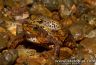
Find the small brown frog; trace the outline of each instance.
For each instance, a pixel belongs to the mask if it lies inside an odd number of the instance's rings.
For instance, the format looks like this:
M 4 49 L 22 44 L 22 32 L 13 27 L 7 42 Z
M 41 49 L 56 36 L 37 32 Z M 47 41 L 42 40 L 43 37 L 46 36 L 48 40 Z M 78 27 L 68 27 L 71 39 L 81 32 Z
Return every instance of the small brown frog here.
M 49 44 L 51 44 L 49 43 L 53 44 L 55 49 L 53 50 L 55 50 L 54 54 L 55 58 L 53 59 L 58 59 L 60 52 L 59 54 L 60 50 L 60 47 L 68 36 L 69 31 L 65 28 L 57 21 L 45 16 L 39 15 L 32 15 L 29 21 L 28 21 L 24 23 L 22 23 L 22 26 L 21 26 L 23 34 L 18 34 L 15 39 L 11 41 L 11 45 L 10 46 L 11 48 L 15 48 L 19 43 L 17 42 L 23 41 L 25 39 L 32 42 L 40 45 Z M 17 32 L 19 32 L 21 31 L 18 31 L 19 29 L 18 27 L 17 31 Z

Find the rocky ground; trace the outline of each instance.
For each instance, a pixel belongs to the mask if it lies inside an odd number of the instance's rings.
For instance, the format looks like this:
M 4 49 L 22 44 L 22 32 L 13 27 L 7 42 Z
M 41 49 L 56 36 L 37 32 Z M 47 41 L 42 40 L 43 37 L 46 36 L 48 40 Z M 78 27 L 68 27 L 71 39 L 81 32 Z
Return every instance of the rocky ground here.
M 96 63 L 96 0 L 21 0 L 0 0 L 0 65 L 95 65 Z M 24 39 L 26 37 L 20 37 L 16 40 L 13 40 L 18 36 L 19 32 L 21 36 L 22 34 L 22 24 L 27 22 L 34 21 L 31 19 L 38 15 L 42 15 L 42 16 L 51 18 L 53 20 L 59 21 L 57 22 L 63 25 L 61 26 L 68 30 L 71 34 L 71 36 L 70 37 L 69 33 L 67 38 L 65 34 L 66 40 L 65 38 L 63 42 L 62 40 L 63 45 L 60 48 L 59 60 L 54 59 L 54 47 L 56 47 L 52 44 L 44 45 L 41 43 L 39 45 Z M 39 37 L 38 40 L 45 41 L 45 38 L 43 38 Z M 16 45 L 16 47 L 14 43 L 19 43 Z M 15 47 L 11 46 L 12 43 Z M 65 31 L 65 33 L 68 33 L 68 32 Z M 34 32 L 32 31 L 31 31 L 32 33 Z M 35 36 L 35 35 L 36 34 L 32 35 Z M 35 41 L 37 40 L 35 39 L 34 39 Z M 47 44 L 47 43 L 48 42 L 44 43 Z M 75 48 L 73 47 L 74 45 L 75 47 Z M 61 36 L 60 38 L 62 39 Z M 70 38 L 73 37 L 72 39 Z M 59 33 L 61 33 L 60 31 Z M 36 16 L 33 16 L 34 15 Z M 49 19 L 48 20 L 49 22 Z M 55 33 L 54 34 L 55 36 Z

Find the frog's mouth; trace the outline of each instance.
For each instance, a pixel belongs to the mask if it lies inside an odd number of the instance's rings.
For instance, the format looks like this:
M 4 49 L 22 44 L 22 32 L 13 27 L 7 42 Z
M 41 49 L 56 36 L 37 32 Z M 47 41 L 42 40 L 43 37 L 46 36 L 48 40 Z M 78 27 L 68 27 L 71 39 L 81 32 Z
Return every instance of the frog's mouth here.
M 44 52 L 44 51 L 47 51 L 50 50 L 49 46 L 45 45 L 36 44 L 37 42 L 35 42 L 36 41 L 36 38 L 34 37 L 33 38 L 29 38 L 30 39 L 24 40 L 20 43 L 20 45 L 23 45 L 25 48 L 35 49 L 37 52 Z M 33 42 L 34 41 L 34 42 Z

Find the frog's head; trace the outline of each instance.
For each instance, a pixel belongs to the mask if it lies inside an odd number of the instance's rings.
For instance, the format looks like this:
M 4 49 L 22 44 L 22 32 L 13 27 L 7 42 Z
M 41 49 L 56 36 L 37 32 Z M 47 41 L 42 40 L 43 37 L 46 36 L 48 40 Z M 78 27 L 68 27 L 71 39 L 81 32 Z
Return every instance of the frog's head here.
M 24 30 L 26 33 L 27 39 L 32 42 L 39 43 L 38 39 L 36 38 L 43 38 L 47 36 L 47 32 L 42 28 L 39 26 L 35 24 L 24 24 L 23 26 Z
M 26 33 L 26 34 L 30 35 L 37 36 L 39 35 L 40 31 L 38 27 L 38 25 L 32 24 L 23 24 L 23 28 Z

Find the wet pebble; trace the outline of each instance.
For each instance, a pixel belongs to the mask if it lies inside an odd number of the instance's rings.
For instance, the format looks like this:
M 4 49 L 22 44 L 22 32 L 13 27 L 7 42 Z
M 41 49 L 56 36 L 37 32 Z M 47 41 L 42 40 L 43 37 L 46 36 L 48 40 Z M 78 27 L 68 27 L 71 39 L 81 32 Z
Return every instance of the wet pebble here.
M 9 35 L 8 34 L 5 30 L 4 28 L 0 27 L 0 50 L 1 50 L 7 47 L 8 41 L 9 41 L 8 38 L 9 40 Z
M 14 63 L 18 56 L 18 54 L 16 50 L 10 49 L 12 50 L 5 50 L 1 53 L 0 58 L 0 65 L 12 65 Z
M 92 38 L 96 37 L 96 29 L 91 31 L 86 35 L 84 36 L 88 38 Z
M 86 38 L 79 43 L 84 46 L 89 52 L 90 53 L 91 52 L 92 53 L 96 53 L 96 49 L 95 51 L 96 47 L 96 37 L 92 38 Z
M 70 30 L 76 41 L 77 40 L 78 42 L 78 40 L 82 40 L 85 36 L 87 34 L 94 28 L 92 27 L 86 23 L 75 23 L 77 24 L 72 24 L 74 25 L 70 26 L 69 30 Z

